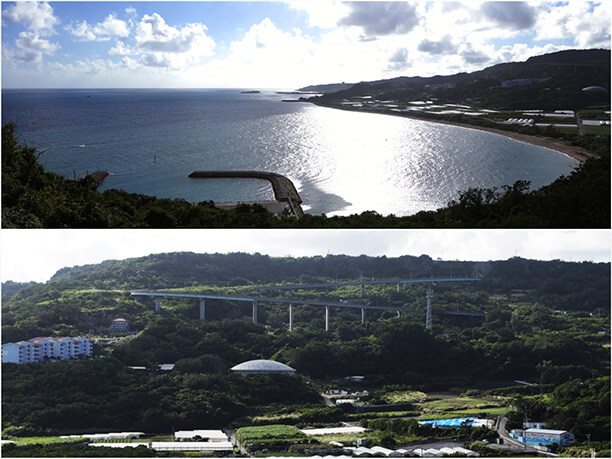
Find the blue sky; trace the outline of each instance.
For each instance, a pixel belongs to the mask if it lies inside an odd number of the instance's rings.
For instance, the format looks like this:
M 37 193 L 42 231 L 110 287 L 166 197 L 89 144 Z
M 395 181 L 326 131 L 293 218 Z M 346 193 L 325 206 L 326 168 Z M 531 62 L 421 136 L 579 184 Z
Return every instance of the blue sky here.
M 294 88 L 315 83 L 350 82 L 400 76 L 425 76 L 477 70 L 501 62 L 526 60 L 530 56 L 572 48 L 610 48 L 610 1 L 501 2 L 465 1 L 339 2 L 327 0 L 285 2 L 2 2 L 2 88 L 29 87 L 233 87 Z

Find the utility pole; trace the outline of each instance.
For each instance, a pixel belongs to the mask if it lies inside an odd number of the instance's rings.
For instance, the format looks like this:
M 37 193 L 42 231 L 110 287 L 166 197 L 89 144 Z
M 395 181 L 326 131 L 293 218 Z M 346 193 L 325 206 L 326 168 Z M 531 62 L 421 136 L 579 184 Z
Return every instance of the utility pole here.
M 587 440 L 587 445 L 588 443 L 587 449 L 589 457 L 591 457 L 590 440 L 591 434 L 589 433 L 586 434 Z

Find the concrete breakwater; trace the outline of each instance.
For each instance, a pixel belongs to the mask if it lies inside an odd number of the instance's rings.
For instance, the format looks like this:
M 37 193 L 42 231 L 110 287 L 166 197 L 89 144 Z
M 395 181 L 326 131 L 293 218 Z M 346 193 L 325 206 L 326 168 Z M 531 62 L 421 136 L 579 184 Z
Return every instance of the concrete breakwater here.
M 89 186 L 94 190 L 98 188 L 110 174 L 106 171 L 97 171 L 92 173 L 80 180 Z
M 189 174 L 188 177 L 193 178 L 250 178 L 267 180 L 271 183 L 276 201 L 283 202 L 287 202 L 291 208 L 292 213 L 298 218 L 304 215 L 300 205 L 303 202 L 291 180 L 280 174 L 264 171 L 203 171 L 199 170 Z

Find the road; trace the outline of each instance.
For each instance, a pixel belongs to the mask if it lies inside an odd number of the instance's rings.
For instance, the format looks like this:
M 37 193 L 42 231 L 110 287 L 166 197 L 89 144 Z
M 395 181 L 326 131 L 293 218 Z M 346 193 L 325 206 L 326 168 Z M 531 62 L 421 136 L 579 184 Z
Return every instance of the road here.
M 558 455 L 544 451 L 530 447 L 510 437 L 505 426 L 508 419 L 504 416 L 499 416 L 496 424 L 497 428 L 497 432 L 499 436 L 503 439 L 505 445 L 511 450 L 515 452 L 520 452 L 533 453 L 536 455 L 542 455 L 554 457 Z M 502 449 L 502 445 L 496 445 L 492 444 L 487 446 L 495 448 Z
M 326 395 L 325 393 L 321 393 L 320 395 L 324 400 L 326 406 L 336 406 L 332 399 L 334 397 Z

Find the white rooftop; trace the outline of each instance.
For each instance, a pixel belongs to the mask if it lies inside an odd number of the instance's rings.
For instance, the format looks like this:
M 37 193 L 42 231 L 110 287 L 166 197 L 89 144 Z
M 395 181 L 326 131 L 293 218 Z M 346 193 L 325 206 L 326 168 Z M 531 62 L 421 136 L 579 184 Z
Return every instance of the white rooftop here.
M 564 430 L 539 429 L 535 428 L 530 428 L 525 430 L 527 432 L 534 433 L 553 434 L 562 434 L 568 432 Z
M 61 436 L 60 438 L 87 438 L 91 440 L 120 439 L 125 438 L 133 438 L 138 437 L 145 434 L 143 432 L 117 432 L 113 433 L 87 434 Z
M 229 451 L 229 452 L 233 451 L 233 444 L 229 442 L 184 442 L 151 442 L 151 448 L 157 451 Z
M 346 427 L 326 428 L 306 429 L 301 430 L 304 434 L 314 436 L 326 435 L 343 434 L 362 433 L 366 431 L 366 429 L 362 427 L 356 426 L 350 426 Z

